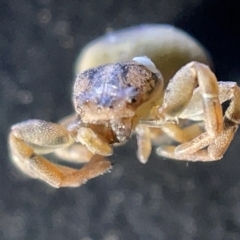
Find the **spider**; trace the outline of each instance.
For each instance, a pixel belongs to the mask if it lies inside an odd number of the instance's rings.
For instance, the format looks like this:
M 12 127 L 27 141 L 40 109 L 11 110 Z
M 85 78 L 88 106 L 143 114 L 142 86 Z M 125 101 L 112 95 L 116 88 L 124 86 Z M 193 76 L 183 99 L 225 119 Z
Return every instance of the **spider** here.
M 165 88 L 162 75 L 154 63 L 149 57 L 141 56 L 129 61 L 115 61 L 95 67 L 88 67 L 76 77 L 73 89 L 73 102 L 75 113 L 65 118 L 58 124 L 34 119 L 25 121 L 12 126 L 9 135 L 9 148 L 12 159 L 19 169 L 31 177 L 40 179 L 54 187 L 77 187 L 89 180 L 111 170 L 112 164 L 105 157 L 113 154 L 113 147 L 126 143 L 131 138 L 132 134 L 136 134 L 138 146 L 138 158 L 142 163 L 146 163 L 149 157 L 154 139 L 160 135 L 159 128 L 173 139 L 177 141 L 180 145 L 164 145 L 157 148 L 157 153 L 162 156 L 180 160 L 197 161 L 212 161 L 220 159 L 228 147 L 238 127 L 240 116 L 240 90 L 235 82 L 218 82 L 214 74 L 207 65 L 196 61 L 191 61 L 177 71 Z M 118 40 L 115 57 L 119 59 L 119 43 L 126 50 L 126 39 L 121 39 L 121 34 L 132 42 L 138 43 L 138 47 L 143 46 L 150 41 L 147 37 L 144 43 L 138 42 L 139 38 L 133 39 L 127 35 L 132 32 L 141 35 L 143 30 L 141 26 L 119 32 L 114 32 L 111 36 Z M 49 162 L 43 155 L 54 151 L 60 158 L 74 162 L 87 162 L 80 170 Z M 174 28 L 171 37 L 165 41 L 173 40 L 177 42 L 184 33 Z M 221 103 L 231 99 L 230 104 L 223 117 Z M 181 119 L 186 119 L 196 123 L 186 127 L 182 126 Z M 189 43 L 186 48 L 190 48 L 191 44 L 196 44 L 196 49 L 200 48 L 192 38 L 185 36 Z M 145 32 L 150 33 L 151 25 L 145 25 Z M 178 46 L 177 51 L 181 52 L 183 42 L 181 42 Z M 200 130 L 200 122 L 204 122 L 204 131 Z M 151 51 L 145 49 L 143 52 L 151 56 Z M 161 52 L 163 48 L 158 46 L 157 50 Z M 168 52 L 169 59 L 174 52 Z M 81 56 L 81 63 L 87 58 Z M 205 55 L 200 51 L 199 58 Z M 137 53 L 134 49 L 130 54 Z

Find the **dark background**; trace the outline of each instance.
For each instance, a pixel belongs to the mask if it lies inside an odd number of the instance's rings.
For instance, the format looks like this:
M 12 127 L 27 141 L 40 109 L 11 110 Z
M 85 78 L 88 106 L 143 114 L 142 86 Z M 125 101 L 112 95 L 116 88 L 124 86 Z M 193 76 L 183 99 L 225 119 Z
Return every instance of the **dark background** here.
M 111 173 L 90 181 L 80 188 L 56 190 L 37 180 L 27 180 L 11 165 L 8 155 L 6 138 L 10 126 L 17 122 L 31 118 L 38 118 L 55 122 L 72 112 L 71 95 L 71 86 L 73 78 L 73 65 L 79 51 L 84 45 L 110 28 L 117 29 L 142 23 L 169 23 L 182 28 L 202 42 L 212 55 L 217 76 L 222 81 L 240 81 L 240 1 L 200 0 L 120 0 L 85 1 L 69 0 L 54 1 L 50 0 L 0 0 L 0 162 L 0 239 L 45 239 L 118 240 L 139 239 L 144 240 L 167 239 L 171 240 L 180 239 L 240 239 L 240 167 L 239 144 L 240 136 L 238 132 L 222 161 L 210 163 L 188 163 L 161 159 L 153 152 L 148 164 L 142 165 L 136 159 L 136 144 L 134 139 L 125 146 L 116 149 L 111 159 L 116 165 Z

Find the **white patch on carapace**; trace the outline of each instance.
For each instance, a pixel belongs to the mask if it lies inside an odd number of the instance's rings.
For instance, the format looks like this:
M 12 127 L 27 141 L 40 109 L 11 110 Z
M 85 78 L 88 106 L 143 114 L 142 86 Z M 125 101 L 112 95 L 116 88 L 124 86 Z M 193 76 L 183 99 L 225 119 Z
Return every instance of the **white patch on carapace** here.
M 156 67 L 155 65 L 151 60 L 151 59 L 146 56 L 138 56 L 140 57 L 135 57 L 134 56 L 133 61 L 135 61 L 143 65 L 147 68 L 152 72 L 155 73 L 159 73 L 159 71 Z

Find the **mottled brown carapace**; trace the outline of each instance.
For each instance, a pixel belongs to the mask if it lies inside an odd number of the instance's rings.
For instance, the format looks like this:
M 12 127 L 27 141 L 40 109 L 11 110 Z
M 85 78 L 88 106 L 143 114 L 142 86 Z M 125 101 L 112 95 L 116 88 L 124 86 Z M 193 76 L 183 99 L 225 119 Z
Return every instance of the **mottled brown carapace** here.
M 73 90 L 73 100 L 76 112 L 78 113 L 82 121 L 86 123 L 99 123 L 124 118 L 133 118 L 137 109 L 144 103 L 153 98 L 154 93 L 162 90 L 163 81 L 159 71 L 153 72 L 143 65 L 135 61 L 129 61 L 120 63 L 103 65 L 92 69 L 87 70 L 80 74 L 76 79 Z

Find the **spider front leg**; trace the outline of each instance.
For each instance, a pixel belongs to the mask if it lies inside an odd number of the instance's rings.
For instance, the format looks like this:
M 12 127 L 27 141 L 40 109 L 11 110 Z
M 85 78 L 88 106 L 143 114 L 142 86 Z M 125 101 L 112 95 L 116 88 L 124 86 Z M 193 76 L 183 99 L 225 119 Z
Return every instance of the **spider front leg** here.
M 111 168 L 111 163 L 103 158 L 102 156 L 96 155 L 86 164 L 79 170 L 51 163 L 45 158 L 40 155 L 52 152 L 59 148 L 68 147 L 74 143 L 74 139 L 70 132 L 67 129 L 60 125 L 46 122 L 41 120 L 31 120 L 17 124 L 13 126 L 9 135 L 9 146 L 13 161 L 22 171 L 31 177 L 39 178 L 43 180 L 54 187 L 76 187 L 90 179 L 102 174 Z
M 217 80 L 213 72 L 206 65 L 196 62 L 191 62 L 180 69 L 169 83 L 165 92 L 162 106 L 159 109 L 157 118 L 162 119 L 166 121 L 178 121 L 178 118 L 182 118 L 181 114 L 188 105 L 193 95 L 195 89 L 199 86 L 202 103 L 202 109 L 196 109 L 190 114 L 194 115 L 198 115 L 203 109 L 204 113 L 205 127 L 209 135 L 215 136 L 222 131 L 223 127 L 223 118 L 221 105 L 219 100 L 219 96 L 218 85 Z
M 187 160 L 191 160 L 190 155 L 210 144 L 223 130 L 223 119 L 222 110 L 219 98 L 218 84 L 215 76 L 208 66 L 195 62 L 191 62 L 178 71 L 167 87 L 164 97 L 162 106 L 158 110 L 156 114 L 157 120 L 153 120 L 152 124 L 156 126 L 159 122 L 159 127 L 166 122 L 171 121 L 178 122 L 178 118 L 187 118 L 191 120 L 205 120 L 205 128 L 206 132 L 201 134 L 189 142 L 179 146 L 177 151 L 174 146 L 162 147 L 158 148 L 158 154 L 164 156 L 176 159 L 180 158 Z M 191 110 L 187 117 L 183 114 L 185 110 L 191 102 L 197 87 L 199 87 L 200 101 L 200 107 L 196 104 Z M 151 125 L 151 122 L 147 123 Z
M 218 82 L 219 93 L 219 97 L 220 103 L 230 100 L 230 104 L 224 115 L 223 120 L 223 131 L 214 138 L 206 132 L 193 139 L 192 141 L 179 145 L 178 147 L 170 146 L 159 147 L 157 151 L 159 155 L 180 160 L 199 161 L 212 161 L 221 159 L 229 146 L 239 125 L 240 121 L 240 89 L 235 82 Z M 197 89 L 188 107 L 185 112 L 191 113 L 194 105 L 199 109 L 201 109 L 200 93 L 200 89 Z M 202 149 L 206 147 L 206 149 Z

